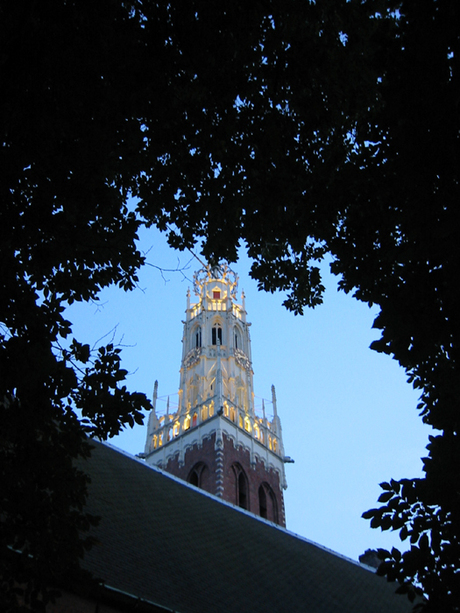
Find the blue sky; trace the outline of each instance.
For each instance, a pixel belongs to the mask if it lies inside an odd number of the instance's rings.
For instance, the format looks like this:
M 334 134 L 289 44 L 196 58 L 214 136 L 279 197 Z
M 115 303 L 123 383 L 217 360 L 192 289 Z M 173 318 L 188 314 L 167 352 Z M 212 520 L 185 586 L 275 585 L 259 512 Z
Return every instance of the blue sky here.
M 251 326 L 252 351 L 256 404 L 271 399 L 271 384 L 276 386 L 278 412 L 282 423 L 285 451 L 296 463 L 286 465 L 288 488 L 285 493 L 287 529 L 355 560 L 367 548 L 401 546 L 397 535 L 371 529 L 360 514 L 377 504 L 380 482 L 394 478 L 420 476 L 430 429 L 422 424 L 416 410 L 418 396 L 406 382 L 405 373 L 392 359 L 369 350 L 369 345 L 379 334 L 371 328 L 376 311 L 337 290 L 336 280 L 324 266 L 326 290 L 324 304 L 298 317 L 282 308 L 283 295 L 259 292 L 255 282 L 248 277 L 249 261 L 243 256 L 233 268 L 239 276 L 239 292 L 245 290 L 246 308 Z M 167 246 L 165 237 L 155 230 L 143 230 L 140 246 L 146 251 L 149 264 L 140 271 L 139 288 L 129 294 L 115 288 L 102 292 L 99 303 L 73 306 L 69 311 L 76 339 L 92 344 L 102 338 L 101 344 L 113 341 L 123 347 L 123 365 L 129 370 L 128 387 L 151 396 L 155 379 L 159 381 L 159 404 L 178 392 L 181 355 L 182 322 L 186 306 L 186 293 L 195 270 L 202 266 L 187 253 L 177 253 Z M 110 440 L 112 444 L 134 455 L 144 450 L 146 427 L 138 426 Z M 183 272 L 160 272 L 157 268 L 172 269 L 188 265 Z

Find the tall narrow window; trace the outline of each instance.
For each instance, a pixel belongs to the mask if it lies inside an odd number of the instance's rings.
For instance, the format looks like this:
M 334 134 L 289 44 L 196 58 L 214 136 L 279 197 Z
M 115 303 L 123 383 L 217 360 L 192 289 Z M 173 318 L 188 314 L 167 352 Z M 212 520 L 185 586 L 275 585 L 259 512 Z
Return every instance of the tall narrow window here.
M 245 477 L 243 471 L 241 471 L 238 478 L 238 504 L 242 509 L 247 509 L 247 487 Z
M 261 517 L 266 519 L 267 517 L 267 499 L 264 487 L 261 485 L 259 488 L 259 513 Z
M 244 509 L 249 510 L 249 493 L 248 480 L 244 471 L 238 463 L 234 463 L 232 467 L 235 477 L 235 503 L 240 507 Z
M 201 327 L 198 326 L 196 329 L 195 338 L 195 347 L 199 348 L 200 347 L 202 346 L 201 333 Z
M 197 487 L 199 487 L 199 477 L 196 471 L 194 469 L 189 476 L 188 482 L 193 485 Z
M 212 345 L 217 345 L 217 341 L 219 341 L 219 344 L 222 345 L 222 329 L 220 325 L 221 324 L 216 324 L 212 329 Z
M 259 503 L 259 515 L 264 518 L 275 523 L 279 523 L 278 512 L 278 507 L 275 495 L 271 487 L 267 482 L 263 482 L 260 486 L 258 491 Z
M 240 332 L 239 330 L 235 325 L 234 330 L 234 345 L 235 349 L 242 349 L 242 346 Z
M 202 462 L 198 462 L 198 463 L 194 465 L 187 478 L 187 482 L 197 487 L 203 488 L 203 485 L 206 485 L 206 473 L 207 469 L 206 465 Z

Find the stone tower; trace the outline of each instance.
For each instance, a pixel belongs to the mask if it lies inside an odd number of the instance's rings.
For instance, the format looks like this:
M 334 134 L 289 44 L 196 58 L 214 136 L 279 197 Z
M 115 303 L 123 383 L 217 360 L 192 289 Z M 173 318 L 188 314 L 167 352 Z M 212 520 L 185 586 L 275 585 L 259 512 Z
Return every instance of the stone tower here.
M 198 301 L 192 303 L 188 291 L 186 315 L 184 325 L 178 408 L 172 412 L 168 402 L 166 414 L 159 416 L 156 410 L 159 383 L 155 382 L 153 408 L 148 423 L 148 430 L 144 457 L 148 464 L 157 466 L 207 491 L 276 523 L 285 526 L 283 491 L 286 487 L 284 463 L 290 459 L 285 458 L 280 420 L 277 413 L 275 389 L 271 390 L 271 416 L 267 418 L 263 401 L 260 415 L 255 413 L 250 338 L 243 293 L 241 305 L 236 302 L 237 276 L 225 264 L 201 269 L 194 277 L 194 292 Z

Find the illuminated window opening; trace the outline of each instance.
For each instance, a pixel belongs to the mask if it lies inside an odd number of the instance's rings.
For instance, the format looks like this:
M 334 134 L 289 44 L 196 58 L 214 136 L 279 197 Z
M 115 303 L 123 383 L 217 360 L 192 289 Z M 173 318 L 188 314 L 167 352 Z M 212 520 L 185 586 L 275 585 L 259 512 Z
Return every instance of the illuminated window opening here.
M 162 446 L 163 442 L 163 435 L 164 434 L 160 433 L 159 438 L 159 446 Z
M 276 453 L 278 446 L 277 441 L 278 440 L 274 438 L 273 441 L 273 451 L 275 451 Z
M 233 313 L 236 318 L 241 319 L 241 312 L 239 308 L 235 305 L 233 305 Z
M 236 412 L 234 408 L 232 406 L 230 409 L 230 417 L 231 421 L 235 422 L 236 420 Z
M 203 406 L 202 410 L 201 411 L 201 417 L 202 421 L 206 420 L 208 417 L 208 410 L 207 406 Z
M 209 417 L 212 417 L 214 414 L 214 402 L 211 402 L 211 403 L 209 407 Z
M 243 428 L 243 419 L 241 415 L 239 415 L 239 427 L 242 428 Z
M 192 427 L 195 427 L 197 424 L 198 417 L 196 411 L 193 415 L 192 422 Z
M 244 426 L 246 431 L 249 432 L 251 431 L 251 427 L 250 423 L 249 418 L 246 417 L 244 422 Z
M 189 429 L 190 428 L 190 424 L 191 420 L 190 415 L 188 414 L 185 419 L 184 422 L 184 431 Z
M 177 422 L 174 424 L 173 431 L 173 436 L 176 437 L 179 435 L 180 430 L 180 426 L 179 422 Z
M 268 438 L 269 444 L 269 448 L 271 451 L 273 447 L 272 444 L 272 438 L 269 434 Z
M 157 435 L 154 435 L 153 438 L 153 445 L 154 449 L 156 449 L 158 444 L 158 439 Z

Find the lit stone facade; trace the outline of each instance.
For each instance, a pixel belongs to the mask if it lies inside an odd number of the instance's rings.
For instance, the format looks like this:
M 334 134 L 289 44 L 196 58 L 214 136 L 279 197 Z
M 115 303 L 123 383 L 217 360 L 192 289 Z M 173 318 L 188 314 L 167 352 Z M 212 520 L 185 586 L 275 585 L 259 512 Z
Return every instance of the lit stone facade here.
M 145 454 L 146 462 L 159 467 L 230 502 L 284 526 L 285 522 L 283 491 L 286 487 L 284 464 L 285 459 L 280 420 L 277 413 L 275 389 L 271 391 L 273 416 L 267 419 L 263 401 L 261 415 L 255 414 L 250 337 L 243 294 L 241 305 L 236 302 L 237 276 L 225 265 L 200 270 L 194 277 L 194 292 L 198 300 L 192 304 L 188 291 L 183 336 L 183 350 L 180 374 L 179 403 L 176 411 L 170 411 L 169 402 L 165 415 L 157 415 L 156 408 L 158 385 L 155 381 L 153 410 L 149 418 Z

